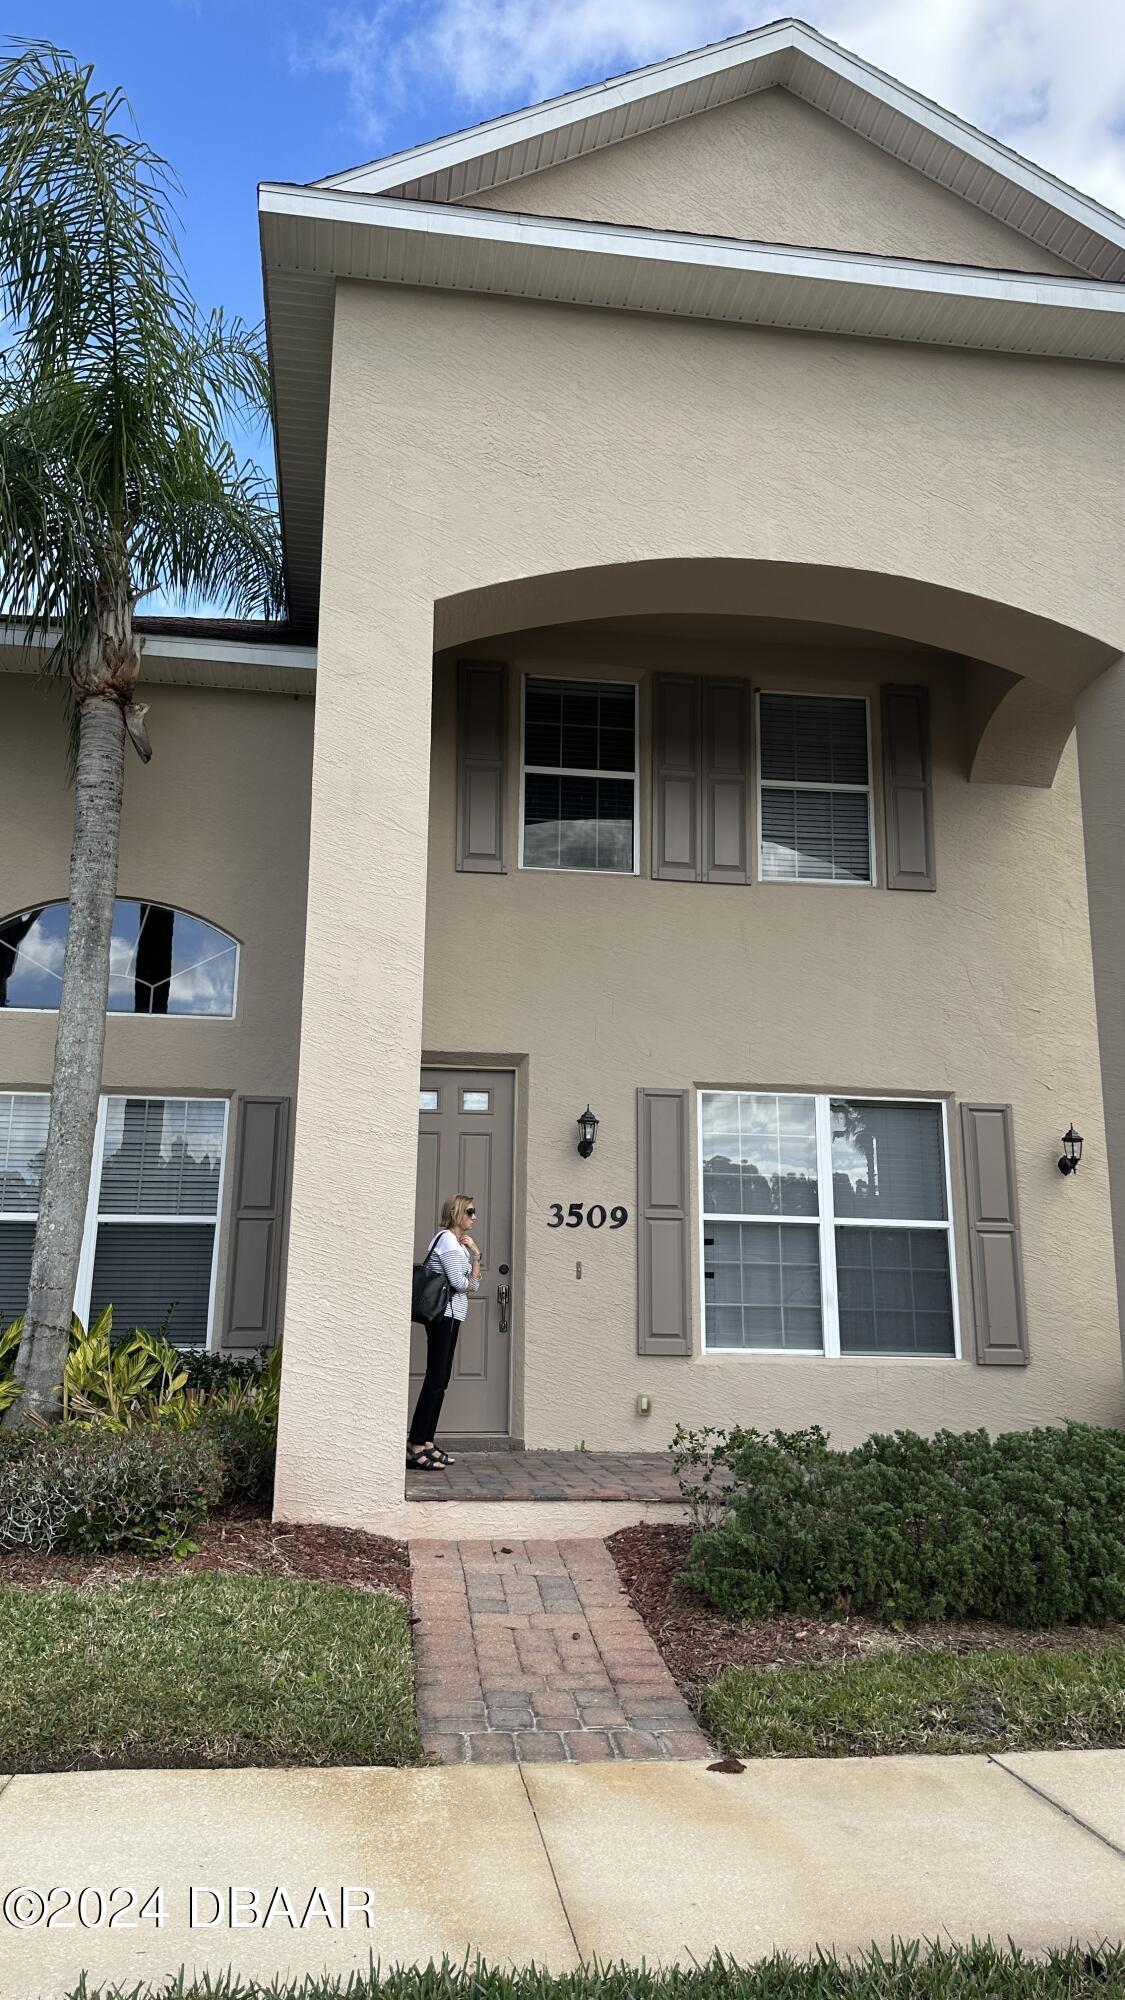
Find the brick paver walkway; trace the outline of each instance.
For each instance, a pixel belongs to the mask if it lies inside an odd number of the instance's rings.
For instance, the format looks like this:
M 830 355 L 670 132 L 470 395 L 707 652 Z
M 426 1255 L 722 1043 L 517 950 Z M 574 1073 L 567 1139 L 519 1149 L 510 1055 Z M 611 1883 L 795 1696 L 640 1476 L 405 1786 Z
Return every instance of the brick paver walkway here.
M 459 1453 L 451 1467 L 430 1472 L 407 1472 L 406 1499 L 416 1501 L 464 1500 L 619 1501 L 676 1502 L 682 1498 L 668 1452 L 632 1453 L 542 1450 Z
M 698 1759 L 712 1751 L 621 1586 L 610 1553 L 599 1539 L 556 1541 L 499 1539 L 450 1542 L 419 1540 L 410 1543 L 419 1717 L 424 1748 L 446 1762 L 590 1761 L 614 1759 Z

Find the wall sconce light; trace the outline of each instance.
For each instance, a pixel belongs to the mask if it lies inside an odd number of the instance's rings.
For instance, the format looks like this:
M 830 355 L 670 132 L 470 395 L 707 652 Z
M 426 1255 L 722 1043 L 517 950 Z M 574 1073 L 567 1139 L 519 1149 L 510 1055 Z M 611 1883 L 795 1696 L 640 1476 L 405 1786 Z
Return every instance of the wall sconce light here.
M 599 1121 L 588 1105 L 584 1113 L 577 1119 L 580 1135 L 577 1151 L 580 1157 L 589 1158 L 593 1152 Z
M 1082 1156 L 1083 1144 L 1083 1137 L 1076 1132 L 1072 1123 L 1062 1139 L 1063 1153 L 1058 1160 L 1059 1170 L 1065 1177 L 1076 1172 Z

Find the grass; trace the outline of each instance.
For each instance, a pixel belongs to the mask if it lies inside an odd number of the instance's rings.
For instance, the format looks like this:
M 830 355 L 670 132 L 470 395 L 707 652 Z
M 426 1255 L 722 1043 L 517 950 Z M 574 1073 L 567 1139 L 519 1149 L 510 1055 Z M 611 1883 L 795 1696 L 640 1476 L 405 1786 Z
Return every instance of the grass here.
M 779 1668 L 732 1668 L 719 1675 L 703 1693 L 703 1719 L 726 1749 L 748 1756 L 826 1756 L 977 1752 L 1047 1748 L 1125 1746 L 1125 1645 L 1084 1649 L 1017 1652 L 1001 1649 L 959 1654 L 935 1651 L 885 1653 L 863 1661 Z
M 345 1995 L 351 2000 L 1084 2000 L 1125 1992 L 1125 1952 L 1119 1946 L 1078 1947 L 1032 1959 L 1015 1950 L 976 1945 L 966 1948 L 904 1944 L 885 1955 L 875 1951 L 845 1963 L 828 1954 L 806 1964 L 781 1955 L 743 1967 L 717 1957 L 709 1963 L 659 1972 L 607 1964 L 553 1977 L 535 1968 L 511 1973 L 483 1966 L 449 1964 L 357 1974 L 346 1980 L 324 1977 L 298 1982 L 261 1984 L 231 1976 L 172 1982 L 158 1988 L 129 1988 L 130 2000 L 333 2000 Z M 108 2000 L 113 1989 L 88 1989 L 76 1988 L 67 2000 Z
M 5 1769 L 23 1772 L 88 1768 L 311 1764 L 412 1764 L 422 1760 L 414 1715 L 412 1654 L 406 1605 L 396 1596 L 310 1582 L 201 1572 L 167 1580 L 140 1580 L 102 1588 L 0 1589 L 0 1755 Z

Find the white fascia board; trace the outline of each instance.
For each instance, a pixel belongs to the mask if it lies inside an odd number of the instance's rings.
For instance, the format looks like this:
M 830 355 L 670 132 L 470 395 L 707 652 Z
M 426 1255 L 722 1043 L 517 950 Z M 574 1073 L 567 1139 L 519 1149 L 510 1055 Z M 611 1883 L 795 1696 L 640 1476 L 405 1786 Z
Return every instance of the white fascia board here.
M 260 214 L 345 227 L 386 232 L 389 237 L 444 239 L 557 253 L 562 262 L 568 255 L 599 256 L 635 263 L 773 276 L 833 287 L 858 287 L 877 294 L 900 290 L 950 299 L 1035 306 L 1117 316 L 1125 314 L 1125 285 L 1059 275 L 1009 272 L 815 248 L 745 242 L 733 239 L 654 231 L 634 226 L 585 222 L 298 187 L 263 185 L 259 192 Z M 332 272 L 340 278 L 350 276 L 336 257 Z M 479 289 L 504 291 L 504 284 L 486 283 L 483 276 Z
M 740 65 L 792 50 L 908 120 L 1082 225 L 1125 249 L 1125 220 L 992 137 L 797 20 L 786 19 L 747 34 L 606 81 L 311 184 L 316 187 L 383 193 L 495 151 L 507 150 L 551 132 Z
M 311 646 L 202 638 L 140 631 L 137 635 L 142 647 L 142 656 L 180 661 L 230 665 L 248 668 L 277 668 L 314 672 L 317 664 L 317 647 Z M 0 650 L 48 649 L 54 642 L 53 633 L 31 632 L 17 621 L 3 620 L 0 624 Z
M 689 84 L 745 62 L 800 46 L 801 23 L 783 20 L 758 30 L 597 83 L 386 157 L 315 181 L 309 186 L 381 193 L 494 151 L 505 150 L 597 115 L 624 108 L 645 97 Z

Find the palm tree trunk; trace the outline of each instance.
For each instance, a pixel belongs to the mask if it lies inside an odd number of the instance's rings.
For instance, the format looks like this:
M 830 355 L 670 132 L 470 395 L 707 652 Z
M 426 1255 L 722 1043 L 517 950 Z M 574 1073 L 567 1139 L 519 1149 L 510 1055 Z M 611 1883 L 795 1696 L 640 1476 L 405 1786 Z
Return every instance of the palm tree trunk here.
M 24 1330 L 14 1375 L 24 1391 L 6 1414 L 9 1423 L 57 1415 L 84 1230 L 103 1065 L 113 915 L 116 896 L 124 769 L 125 720 L 119 698 L 93 693 L 80 700 L 74 827 L 69 883 L 69 917 L 55 1053 L 49 1125 Z

